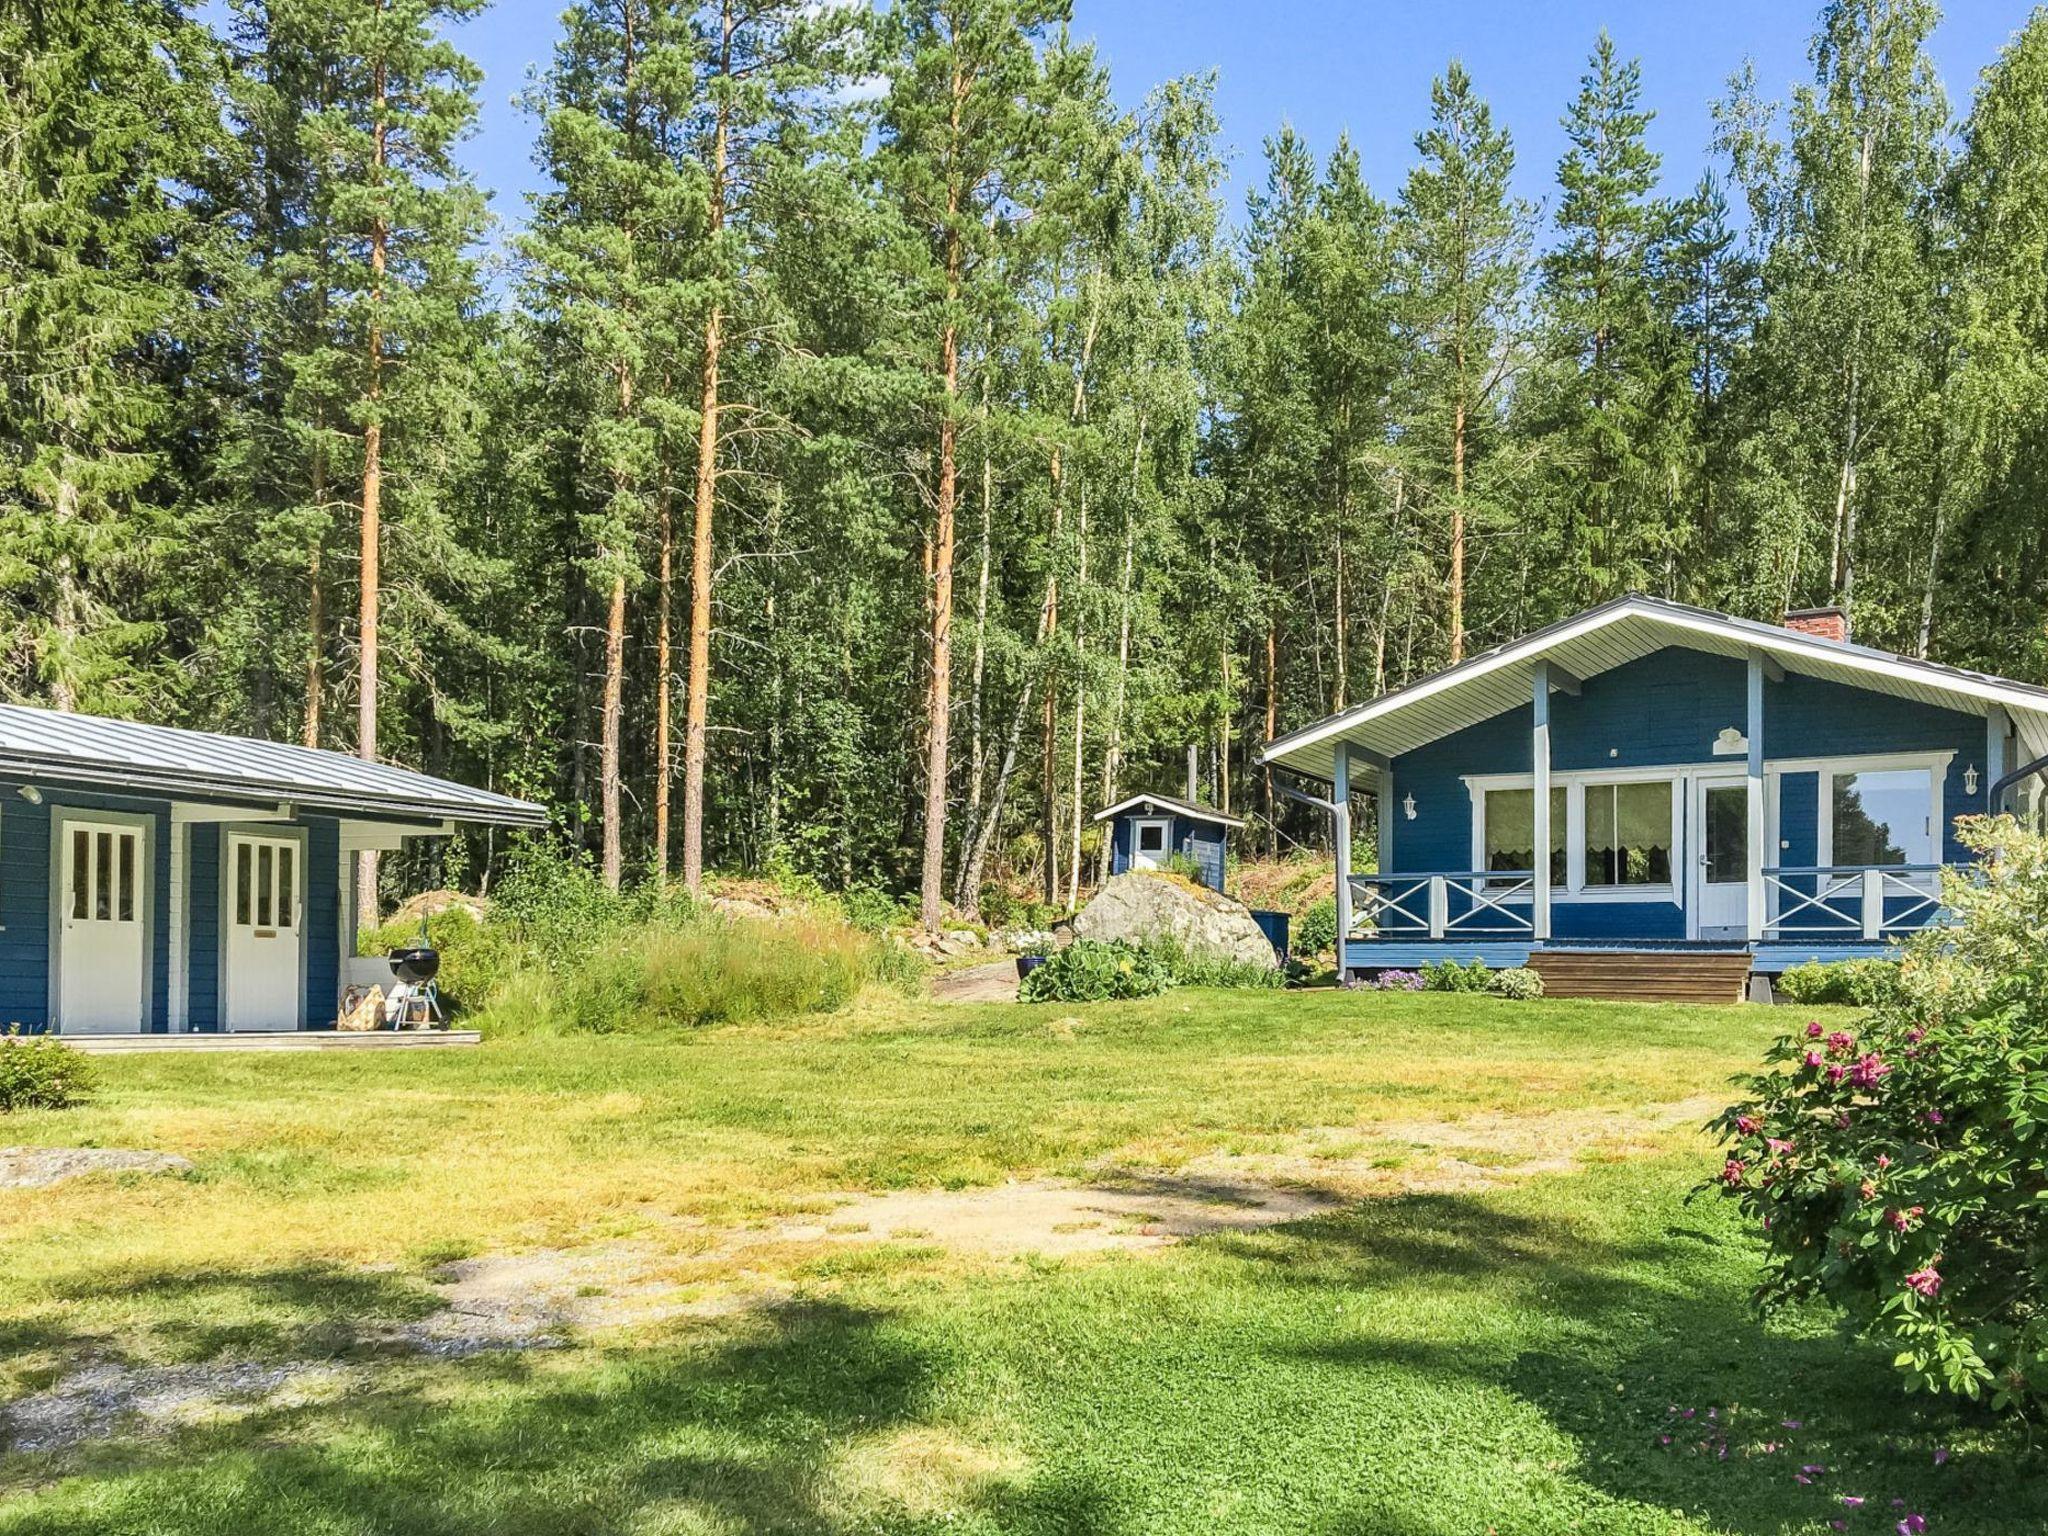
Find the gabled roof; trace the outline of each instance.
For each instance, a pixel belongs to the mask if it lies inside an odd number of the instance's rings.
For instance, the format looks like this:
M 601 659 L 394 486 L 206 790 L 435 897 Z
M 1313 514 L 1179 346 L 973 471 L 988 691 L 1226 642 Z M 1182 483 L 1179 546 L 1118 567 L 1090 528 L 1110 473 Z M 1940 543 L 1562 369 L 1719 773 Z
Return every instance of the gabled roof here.
M 43 781 L 59 781 L 178 797 L 291 802 L 304 808 L 335 812 L 530 827 L 545 826 L 547 811 L 530 802 L 348 755 L 273 742 L 0 703 L 0 775 Z
M 1130 797 L 1099 812 L 1093 819 L 1098 822 L 1115 817 L 1135 807 L 1144 806 L 1168 810 L 1193 819 L 1239 829 L 1247 824 L 1242 819 L 1197 801 L 1158 794 L 1143 794 Z
M 1574 676 L 1587 679 L 1672 645 L 1736 658 L 1760 651 L 1787 671 L 1981 715 L 1995 706 L 2007 709 L 2019 733 L 2024 757 L 2048 752 L 2048 688 L 1938 664 L 1654 597 L 1631 594 L 1560 621 L 1268 743 L 1258 760 L 1329 780 L 1340 741 L 1381 756 L 1396 756 L 1530 701 L 1530 662 L 1548 660 Z

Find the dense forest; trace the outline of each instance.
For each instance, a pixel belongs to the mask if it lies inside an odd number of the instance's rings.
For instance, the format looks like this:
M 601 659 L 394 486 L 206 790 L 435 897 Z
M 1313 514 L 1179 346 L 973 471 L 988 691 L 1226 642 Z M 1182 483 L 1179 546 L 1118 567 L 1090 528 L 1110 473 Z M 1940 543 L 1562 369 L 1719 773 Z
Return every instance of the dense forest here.
M 1552 191 L 1539 208 L 1513 194 L 1514 139 L 1456 62 L 1437 78 L 1401 184 L 1369 188 L 1352 147 L 1273 135 L 1240 228 L 1227 219 L 1213 80 L 1167 80 L 1126 111 L 1061 0 L 896 0 L 884 10 L 800 0 L 582 0 L 525 96 L 548 186 L 505 237 L 453 151 L 476 123 L 479 74 L 451 39 L 480 0 L 0 0 L 0 693 L 15 700 L 356 750 L 543 800 L 609 881 L 747 868 L 920 893 L 927 920 L 1002 877 L 1066 903 L 1096 876 L 1093 812 L 1127 791 L 1177 784 L 1197 743 L 1205 796 L 1251 815 L 1262 844 L 1317 834 L 1276 806 L 1254 754 L 1275 734 L 1592 602 L 1637 589 L 1770 619 L 1789 605 L 1839 602 L 1863 642 L 2034 679 L 2048 677 L 2048 12 L 2035 12 L 1962 103 L 1948 101 L 1926 55 L 1932 0 L 1830 0 L 1816 20 L 1809 85 L 1774 103 L 1740 72 L 1717 107 L 1709 174 L 1674 198 L 1645 136 L 1654 108 L 1624 39 L 1593 38 Z M 505 850 L 479 837 L 451 848 L 449 878 L 484 882 Z

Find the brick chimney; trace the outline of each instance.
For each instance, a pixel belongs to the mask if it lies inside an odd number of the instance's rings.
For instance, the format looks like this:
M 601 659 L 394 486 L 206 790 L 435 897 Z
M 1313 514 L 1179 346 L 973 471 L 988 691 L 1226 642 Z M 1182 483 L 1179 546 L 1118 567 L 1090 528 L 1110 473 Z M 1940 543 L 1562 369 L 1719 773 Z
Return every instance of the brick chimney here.
M 1788 611 L 1783 616 L 1783 626 L 1801 633 L 1836 642 L 1845 642 L 1848 638 L 1848 618 L 1841 608 L 1830 606 Z

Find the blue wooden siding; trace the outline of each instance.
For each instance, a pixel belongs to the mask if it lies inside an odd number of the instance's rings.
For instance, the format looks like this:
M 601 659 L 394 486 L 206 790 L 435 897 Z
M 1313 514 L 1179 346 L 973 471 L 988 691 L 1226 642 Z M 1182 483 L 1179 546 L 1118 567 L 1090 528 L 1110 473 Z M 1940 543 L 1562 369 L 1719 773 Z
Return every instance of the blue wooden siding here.
M 1743 759 L 1712 753 L 1714 740 L 1724 728 L 1746 729 L 1746 666 L 1742 661 L 1672 646 L 1586 681 L 1580 694 L 1551 696 L 1552 768 L 1557 773 L 1625 768 L 1712 767 L 1740 771 Z M 1987 808 L 1984 718 L 1812 678 L 1793 676 L 1764 686 L 1765 761 L 1927 752 L 1953 752 L 1943 789 L 1942 861 L 1963 863 L 1970 855 L 1955 839 L 1954 818 Z M 1415 799 L 1414 820 L 1397 811 L 1392 820 L 1394 873 L 1462 872 L 1473 868 L 1473 801 L 1462 778 L 1468 775 L 1527 773 L 1532 768 L 1531 709 L 1525 704 L 1398 757 L 1392 767 L 1398 795 Z M 1561 893 L 1553 897 L 1552 932 L 1557 939 L 1682 939 L 1686 915 L 1678 900 L 1576 900 Z M 1772 866 L 1809 866 L 1818 861 L 1818 774 L 1802 770 L 1779 776 L 1779 848 L 1765 846 Z M 1974 763 L 1980 777 L 1976 796 L 1966 794 L 1963 774 Z M 1453 892 L 1449 914 L 1455 919 L 1471 903 Z M 1886 902 L 1894 915 L 1911 905 L 1910 897 Z
M 0 1029 L 14 1023 L 33 1030 L 49 1027 L 51 830 L 53 809 L 110 810 L 151 816 L 150 980 L 145 1028 L 159 1033 L 169 1028 L 172 981 L 170 965 L 171 910 L 170 803 L 43 784 L 44 805 L 33 805 L 18 796 L 19 783 L 0 782 Z M 215 822 L 185 826 L 186 1015 L 188 1028 L 208 1032 L 220 1028 L 220 855 L 225 829 Z M 339 984 L 339 821 L 310 815 L 298 823 L 306 828 L 305 879 L 302 933 L 305 950 L 306 1021 L 311 1028 L 332 1024 Z
M 306 1025 L 311 1028 L 331 1027 L 336 1017 L 339 988 L 339 823 L 335 819 L 307 817 L 306 876 L 302 937 L 306 945 Z
M 39 1029 L 47 1023 L 49 919 L 49 807 L 33 806 L 17 797 L 17 784 L 0 783 L 0 1028 L 10 1024 Z
M 197 1032 L 217 1032 L 221 1025 L 220 964 L 220 854 L 225 838 L 220 824 L 204 823 L 188 826 L 187 872 L 188 956 L 188 1027 Z

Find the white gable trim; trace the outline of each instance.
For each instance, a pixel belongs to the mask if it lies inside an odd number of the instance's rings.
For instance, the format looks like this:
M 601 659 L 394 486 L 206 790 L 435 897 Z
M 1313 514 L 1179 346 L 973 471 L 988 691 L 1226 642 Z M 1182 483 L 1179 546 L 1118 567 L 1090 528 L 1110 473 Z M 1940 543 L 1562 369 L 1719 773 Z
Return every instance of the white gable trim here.
M 1284 763 L 1293 755 L 1517 665 L 1529 663 L 1581 637 L 1632 619 L 1793 660 L 1948 693 L 1989 708 L 2002 706 L 2032 718 L 2040 735 L 2048 735 L 2048 689 L 1883 653 L 1773 625 L 1638 596 L 1615 600 L 1272 741 L 1257 755 L 1259 763 Z

